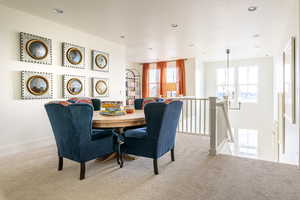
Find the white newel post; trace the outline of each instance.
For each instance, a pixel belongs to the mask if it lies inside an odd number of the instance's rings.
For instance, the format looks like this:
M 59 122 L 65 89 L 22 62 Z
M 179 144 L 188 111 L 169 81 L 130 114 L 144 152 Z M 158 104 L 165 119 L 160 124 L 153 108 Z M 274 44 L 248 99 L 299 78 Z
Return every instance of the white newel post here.
M 214 156 L 217 154 L 217 141 L 216 118 L 217 112 L 216 114 L 217 108 L 216 110 L 217 103 L 216 105 L 217 98 L 215 97 L 209 97 L 209 124 L 210 142 L 210 146 L 209 155 Z
M 224 96 L 224 100 L 225 110 L 227 114 L 229 110 L 229 101 L 228 96 Z

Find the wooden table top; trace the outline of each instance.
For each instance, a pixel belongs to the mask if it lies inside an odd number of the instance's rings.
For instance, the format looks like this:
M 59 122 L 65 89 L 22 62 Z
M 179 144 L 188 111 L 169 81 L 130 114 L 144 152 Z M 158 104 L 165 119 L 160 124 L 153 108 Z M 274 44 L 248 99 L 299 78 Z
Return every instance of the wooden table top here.
M 130 114 L 123 115 L 119 116 L 107 116 L 101 115 L 99 111 L 94 111 L 93 118 L 93 128 L 116 128 L 129 127 L 145 125 L 145 118 L 144 111 L 142 110 L 136 110 L 134 113 Z

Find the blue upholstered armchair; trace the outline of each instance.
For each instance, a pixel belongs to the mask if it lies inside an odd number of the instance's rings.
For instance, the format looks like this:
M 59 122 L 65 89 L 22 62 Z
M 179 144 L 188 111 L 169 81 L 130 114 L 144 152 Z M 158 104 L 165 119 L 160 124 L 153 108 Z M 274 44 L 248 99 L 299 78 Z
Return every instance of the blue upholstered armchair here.
M 85 179 L 85 162 L 111 153 L 113 152 L 113 148 L 114 142 L 111 130 L 103 130 L 99 129 L 93 130 L 92 128 L 93 106 L 83 103 L 76 104 L 72 104 L 65 102 L 64 103 L 60 102 L 61 103 L 50 103 L 45 105 L 46 110 L 50 121 L 55 138 L 57 146 L 59 161 L 58 168 L 59 172 L 63 167 L 63 157 L 80 163 L 81 165 L 80 176 L 80 180 Z
M 134 106 L 136 110 L 142 110 L 143 108 L 144 99 L 142 98 L 137 98 L 139 99 L 135 99 L 134 102 Z M 162 102 L 165 100 L 162 98 L 155 98 L 156 102 Z
M 125 153 L 151 158 L 153 159 L 154 171 L 155 174 L 158 174 L 158 169 L 157 160 L 167 152 L 171 151 L 171 157 L 172 161 L 175 161 L 174 152 L 175 141 L 176 131 L 182 107 L 182 101 L 174 101 L 168 104 L 158 102 L 146 104 L 144 109 L 147 127 L 135 129 L 127 130 L 125 133 L 125 142 L 122 146 L 121 150 L 122 154 Z
M 89 102 L 89 104 L 93 105 L 94 109 L 94 111 L 99 111 L 101 108 L 101 100 L 96 98 L 91 98 L 93 99 L 86 97 L 75 97 L 68 99 L 67 102 L 72 103 L 76 103 L 84 101 Z

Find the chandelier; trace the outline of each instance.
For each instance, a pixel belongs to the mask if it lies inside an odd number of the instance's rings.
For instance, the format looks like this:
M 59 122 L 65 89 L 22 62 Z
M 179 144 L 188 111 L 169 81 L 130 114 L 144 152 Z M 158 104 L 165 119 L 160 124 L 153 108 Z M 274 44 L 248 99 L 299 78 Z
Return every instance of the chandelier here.
M 226 85 L 225 83 L 226 87 L 224 93 L 225 93 L 224 98 L 224 99 L 228 101 L 229 109 L 232 110 L 240 110 L 241 108 L 241 102 L 238 102 L 238 107 L 231 107 L 232 103 L 232 102 L 230 101 L 235 100 L 235 91 L 231 90 L 230 89 L 229 75 L 230 65 L 230 49 L 226 49 L 227 61 L 225 77 Z

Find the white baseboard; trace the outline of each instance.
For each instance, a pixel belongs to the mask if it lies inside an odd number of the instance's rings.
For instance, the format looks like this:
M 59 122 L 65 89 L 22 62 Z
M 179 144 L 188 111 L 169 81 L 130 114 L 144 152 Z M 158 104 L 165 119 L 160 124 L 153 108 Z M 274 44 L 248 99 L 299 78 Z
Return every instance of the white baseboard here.
M 23 143 L 13 144 L 8 144 L 0 147 L 0 157 L 6 156 L 19 153 L 24 152 L 32 151 L 40 148 L 55 144 L 54 138 L 52 137 L 44 137 L 46 138 L 41 138 L 36 140 L 28 141 Z

